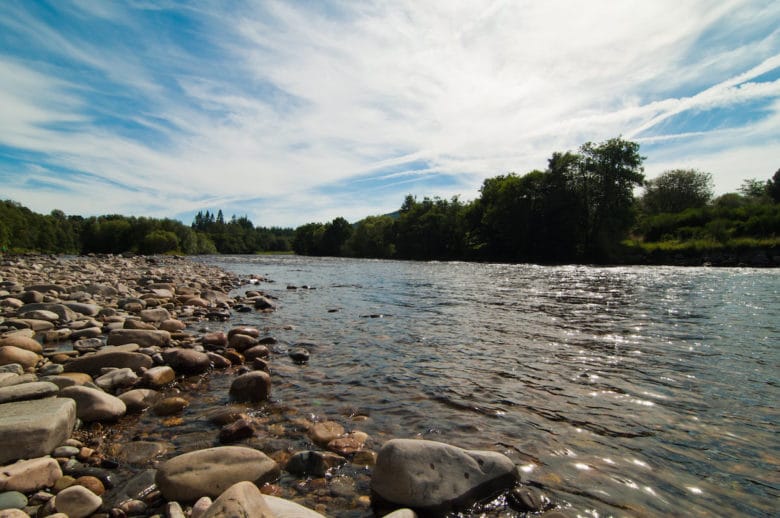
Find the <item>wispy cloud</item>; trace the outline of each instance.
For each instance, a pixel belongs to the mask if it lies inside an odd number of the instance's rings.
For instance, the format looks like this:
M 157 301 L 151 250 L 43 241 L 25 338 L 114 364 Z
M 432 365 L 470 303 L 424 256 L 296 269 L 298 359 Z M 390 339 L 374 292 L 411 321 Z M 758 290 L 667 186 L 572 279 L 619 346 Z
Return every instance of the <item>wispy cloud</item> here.
M 310 4 L 274 2 L 183 4 L 176 2 L 9 2 L 0 3 L 0 174 L 4 194 L 39 211 L 61 210 L 85 214 L 113 212 L 188 217 L 201 208 L 222 208 L 266 225 L 291 225 L 343 216 L 353 219 L 398 208 L 405 193 L 473 197 L 484 178 L 509 171 L 523 172 L 544 166 L 550 153 L 621 134 L 642 142 L 650 176 L 668 167 L 692 166 L 712 171 L 719 191 L 734 189 L 746 176 L 769 177 L 777 167 L 780 154 L 780 6 L 771 1 L 537 2 L 375 2 Z

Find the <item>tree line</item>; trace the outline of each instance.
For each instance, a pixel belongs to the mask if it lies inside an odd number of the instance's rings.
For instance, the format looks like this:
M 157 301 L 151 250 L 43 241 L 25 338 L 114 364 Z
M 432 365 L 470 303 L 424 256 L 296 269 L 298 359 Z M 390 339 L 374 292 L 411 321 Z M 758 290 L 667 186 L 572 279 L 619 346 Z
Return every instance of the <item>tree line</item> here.
M 713 199 L 712 176 L 708 173 L 687 168 L 668 171 L 646 182 L 638 144 L 621 138 L 615 138 L 599 143 L 586 142 L 575 152 L 556 152 L 549 158 L 546 170 L 535 170 L 523 175 L 510 173 L 486 179 L 476 200 L 464 202 L 457 197 L 451 199 L 406 197 L 398 211 L 390 215 L 370 216 L 352 225 L 340 217 L 328 223 L 310 223 L 296 228 L 293 247 L 297 254 L 428 260 L 471 260 L 556 263 L 587 262 L 603 263 L 617 261 L 638 250 L 649 250 L 661 243 L 681 244 L 693 241 L 714 247 L 745 239 L 775 246 L 780 243 L 780 169 L 769 181 L 746 180 L 738 193 L 730 193 Z M 644 192 L 638 197 L 634 194 L 641 187 Z
M 293 229 L 255 227 L 245 216 L 240 218 L 234 216 L 226 223 L 221 210 L 215 215 L 207 211 L 198 213 L 190 227 L 177 220 L 115 215 L 105 215 L 85 218 L 77 215 L 66 216 L 61 210 L 54 210 L 48 215 L 38 214 L 12 200 L 0 201 L 0 250 L 4 252 L 29 252 L 75 254 L 98 253 L 127 253 L 155 254 L 172 253 L 192 255 L 224 253 L 229 254 L 244 254 L 265 251 L 283 252 L 292 250 Z

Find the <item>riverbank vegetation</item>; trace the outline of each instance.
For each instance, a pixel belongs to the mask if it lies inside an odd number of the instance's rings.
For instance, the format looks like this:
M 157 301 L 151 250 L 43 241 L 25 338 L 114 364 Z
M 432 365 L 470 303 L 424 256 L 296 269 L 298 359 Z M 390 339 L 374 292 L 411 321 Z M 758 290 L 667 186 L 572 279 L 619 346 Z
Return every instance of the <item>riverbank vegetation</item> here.
M 449 199 L 407 196 L 398 211 L 387 215 L 371 215 L 353 224 L 340 216 L 327 223 L 309 223 L 294 229 L 256 227 L 246 216 L 226 219 L 222 212 L 198 211 L 190 227 L 176 220 L 108 215 L 95 217 L 67 216 L 59 209 L 42 216 L 12 201 L 0 202 L 0 248 L 5 251 L 59 253 L 120 253 L 241 254 L 294 252 L 303 255 L 430 260 L 462 260 L 547 263 L 738 264 L 747 261 L 752 264 L 780 264 L 780 169 L 769 180 L 747 179 L 738 191 L 715 197 L 711 174 L 693 169 L 674 169 L 646 182 L 638 143 L 617 138 L 598 143 L 585 143 L 577 151 L 553 152 L 545 168 L 520 175 L 511 172 L 484 180 L 479 197 L 466 203 L 457 197 Z
M 698 264 L 709 262 L 740 264 L 745 253 L 761 251 L 768 260 L 780 253 L 780 169 L 768 181 L 746 180 L 738 193 L 730 193 L 714 198 L 711 174 L 691 169 L 669 170 L 651 181 L 645 181 L 638 144 L 618 138 L 596 144 L 587 142 L 575 152 L 553 153 L 545 170 L 535 170 L 523 175 L 512 173 L 485 179 L 477 199 L 466 203 L 456 197 L 451 199 L 406 197 L 399 211 L 390 215 L 368 217 L 351 226 L 341 217 L 329 223 L 310 223 L 297 228 L 293 245 L 298 254 L 429 260 L 468 260 L 555 263 L 613 263 Z M 748 261 L 761 264 L 764 260 L 753 255 Z
M 248 254 L 260 252 L 290 252 L 294 230 L 290 229 L 255 227 L 246 217 L 238 218 L 234 216 L 226 222 L 220 210 L 215 216 L 209 212 L 199 213 L 190 227 L 176 220 L 108 215 L 86 218 L 76 215 L 66 216 L 61 210 L 55 210 L 47 215 L 38 214 L 15 202 L 7 200 L 0 202 L 0 250 L 19 253 L 29 252 L 75 254 L 99 253 L 184 254 Z

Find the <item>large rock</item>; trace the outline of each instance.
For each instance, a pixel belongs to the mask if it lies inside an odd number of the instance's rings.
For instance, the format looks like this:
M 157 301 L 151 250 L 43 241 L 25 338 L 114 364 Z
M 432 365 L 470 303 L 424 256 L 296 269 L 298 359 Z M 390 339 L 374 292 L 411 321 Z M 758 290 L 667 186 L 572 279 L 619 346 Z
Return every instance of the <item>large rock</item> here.
M 138 375 L 130 368 L 121 368 L 112 370 L 94 380 L 95 384 L 105 391 L 112 392 L 118 388 L 129 387 L 135 384 L 139 379 Z
M 68 438 L 73 431 L 76 420 L 76 403 L 70 399 L 51 398 L 47 399 L 0 404 L 0 464 L 22 458 L 34 458 L 46 455 Z
M 163 351 L 162 356 L 165 362 L 177 372 L 188 374 L 199 374 L 207 371 L 211 366 L 211 361 L 207 354 L 191 349 L 174 348 Z
M 117 397 L 125 403 L 128 413 L 135 413 L 140 412 L 152 405 L 160 396 L 160 393 L 155 390 L 149 389 L 134 389 L 123 393 Z
M 141 353 L 121 351 L 114 351 L 108 350 L 86 355 L 75 359 L 65 365 L 65 372 L 80 372 L 95 376 L 100 375 L 102 369 L 110 367 L 119 369 L 126 368 L 132 369 L 135 373 L 139 374 L 144 370 L 152 367 L 153 361 L 151 357 Z
M 55 497 L 54 504 L 57 511 L 65 514 L 70 518 L 85 518 L 93 514 L 102 504 L 102 499 L 87 488 L 80 485 L 73 485 L 59 492 Z
M 270 518 L 274 518 L 274 515 L 266 503 L 261 492 L 255 484 L 247 481 L 243 481 L 233 485 L 224 492 L 214 501 L 201 518 L 233 518 L 237 517 Z
M 30 493 L 43 488 L 51 487 L 63 474 L 58 462 L 54 459 L 50 457 L 41 457 L 28 460 L 23 460 L 6 466 L 0 467 L 0 491 L 19 491 L 25 493 Z
M 260 371 L 254 371 L 238 376 L 231 384 L 229 391 L 230 397 L 237 401 L 263 401 L 269 398 L 271 387 L 271 381 L 270 377 L 266 372 Z
M 107 341 L 108 345 L 121 345 L 130 343 L 134 343 L 144 347 L 158 346 L 162 347 L 169 344 L 171 337 L 169 331 L 155 330 L 131 329 L 115 329 L 110 332 Z
M 166 365 L 162 366 L 153 367 L 145 371 L 141 378 L 141 384 L 147 387 L 154 388 L 160 388 L 173 382 L 176 377 L 176 372 L 169 366 Z
M 15 364 L 19 364 L 25 369 L 34 367 L 42 357 L 33 352 L 13 346 L 0 346 L 0 365 Z
M 519 479 L 515 465 L 508 457 L 496 452 L 466 450 L 439 442 L 405 439 L 395 439 L 387 442 L 379 452 L 371 483 L 373 499 L 379 506 L 388 503 L 398 507 L 410 507 L 425 513 L 442 514 L 471 504 L 515 485 Z
M 39 399 L 56 395 L 60 388 L 56 384 L 44 381 L 38 382 L 23 383 L 11 386 L 0 388 L 0 404 L 9 402 L 30 400 Z
M 275 480 L 280 474 L 279 466 L 262 452 L 249 448 L 234 446 L 223 446 L 186 453 L 170 459 L 159 466 L 155 481 L 166 500 L 175 500 L 183 502 L 193 502 L 203 496 L 216 497 L 237 482 L 248 481 L 258 485 Z
M 0 346 L 12 346 L 38 354 L 42 354 L 42 345 L 31 337 L 24 336 L 18 333 L 15 333 L 0 339 Z
M 167 309 L 160 307 L 156 308 L 141 310 L 140 315 L 141 319 L 145 322 L 160 323 L 171 318 L 171 314 Z
M 27 304 L 18 310 L 18 314 L 21 315 L 35 311 L 41 310 L 55 313 L 62 322 L 70 322 L 77 319 L 78 315 L 72 310 L 63 304 L 55 303 L 30 303 L 32 304 Z
M 325 518 L 324 516 L 308 508 L 294 502 L 281 498 L 269 495 L 264 495 L 264 499 L 266 503 L 271 510 L 275 518 Z
M 98 421 L 113 421 L 125 415 L 126 411 L 126 405 L 121 399 L 97 389 L 90 388 L 85 386 L 73 386 L 64 388 L 60 392 L 60 397 L 74 399 L 77 405 L 77 414 L 78 418 L 85 422 Z

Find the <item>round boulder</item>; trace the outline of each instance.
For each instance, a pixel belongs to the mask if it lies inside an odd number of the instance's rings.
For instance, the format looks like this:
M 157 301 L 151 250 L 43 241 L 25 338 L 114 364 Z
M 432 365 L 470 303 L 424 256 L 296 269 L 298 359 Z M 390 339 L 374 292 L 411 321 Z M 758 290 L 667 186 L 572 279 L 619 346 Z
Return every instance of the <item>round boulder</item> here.
M 72 399 L 76 401 L 77 407 L 77 417 L 83 421 L 87 422 L 96 421 L 110 421 L 115 420 L 126 414 L 126 405 L 121 399 L 97 389 L 90 388 L 85 386 L 73 386 L 61 389 L 60 393 L 60 397 Z
M 257 450 L 236 446 L 223 446 L 186 453 L 173 458 L 161 464 L 155 477 L 155 482 L 165 498 L 170 501 L 193 502 L 203 496 L 217 497 L 235 483 L 245 481 L 259 485 L 276 480 L 280 474 L 279 466 L 265 454 Z
M 254 371 L 238 376 L 232 383 L 229 390 L 230 397 L 237 401 L 263 401 L 268 399 L 271 389 L 271 379 L 268 373 L 261 371 Z
M 423 440 L 393 439 L 384 444 L 378 455 L 371 482 L 373 500 L 381 506 L 388 503 L 396 507 L 408 507 L 430 514 L 445 514 L 453 510 L 462 508 L 502 490 L 511 488 L 518 482 L 519 476 L 515 465 L 508 457 L 496 452 L 466 450 L 443 443 Z

